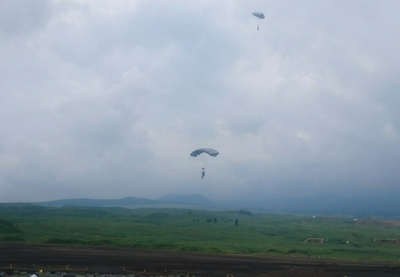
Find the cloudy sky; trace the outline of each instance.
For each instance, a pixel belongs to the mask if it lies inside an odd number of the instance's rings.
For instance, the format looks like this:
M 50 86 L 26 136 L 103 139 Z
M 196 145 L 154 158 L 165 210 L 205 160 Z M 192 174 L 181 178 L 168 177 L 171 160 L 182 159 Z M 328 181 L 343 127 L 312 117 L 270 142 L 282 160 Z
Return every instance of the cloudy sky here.
M 108 1 L 22 1 L 0 0 L 0 202 L 39 201 L 69 198 L 120 198 L 129 196 L 155 198 L 172 193 L 185 194 L 199 193 L 214 200 L 242 199 L 257 200 L 272 197 L 294 196 L 326 192 L 353 195 L 360 192 L 382 190 L 389 194 L 400 193 L 400 2 L 396 0 L 377 1 L 373 0 L 237 1 L 230 0 Z M 189 155 L 191 151 L 204 147 L 216 148 L 221 154 L 215 158 L 205 155 L 194 158 Z M 251 14 L 255 11 L 263 12 L 266 18 L 261 21 Z M 206 167 L 205 180 L 201 179 L 201 167 Z

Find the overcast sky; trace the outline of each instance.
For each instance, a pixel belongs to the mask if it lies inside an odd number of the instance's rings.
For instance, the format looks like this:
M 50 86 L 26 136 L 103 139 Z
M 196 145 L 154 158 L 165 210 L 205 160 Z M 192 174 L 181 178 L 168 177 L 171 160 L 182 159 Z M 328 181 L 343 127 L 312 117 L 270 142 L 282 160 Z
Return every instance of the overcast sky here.
M 185 194 L 199 193 L 213 200 L 241 199 L 256 200 L 272 197 L 295 196 L 325 192 L 354 195 L 360 192 L 382 190 L 390 194 L 400 192 L 400 1 L 340 0 L 198 1 L 175 0 L 161 1 L 23 1 L 0 0 L 0 202 L 39 201 L 73 198 L 120 198 L 129 196 L 155 198 L 172 193 Z M 191 151 L 204 147 L 214 148 L 221 153 L 215 158 L 204 154 L 195 158 L 190 156 Z M 251 15 L 256 11 L 265 13 L 264 21 Z M 206 177 L 201 179 L 201 167 L 206 167 Z

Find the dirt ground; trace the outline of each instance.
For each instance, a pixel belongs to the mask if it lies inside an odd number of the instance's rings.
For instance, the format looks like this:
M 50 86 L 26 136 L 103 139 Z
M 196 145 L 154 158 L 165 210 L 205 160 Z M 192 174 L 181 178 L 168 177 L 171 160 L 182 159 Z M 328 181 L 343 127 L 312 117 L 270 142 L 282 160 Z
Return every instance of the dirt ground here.
M 167 276 L 171 275 L 190 276 L 223 276 L 232 275 L 236 277 L 248 276 L 271 277 L 286 277 L 297 276 L 302 277 L 363 276 L 385 277 L 400 276 L 400 263 L 384 263 L 361 262 L 357 263 L 343 260 L 328 260 L 309 257 L 304 258 L 285 256 L 281 257 L 267 256 L 210 254 L 201 253 L 154 250 L 121 249 L 100 247 L 42 244 L 0 243 L 0 271 L 4 271 L 10 274 L 15 270 L 34 272 L 41 270 L 52 272 L 72 272 L 84 274 L 91 274 L 95 273 L 104 274 L 146 276 Z

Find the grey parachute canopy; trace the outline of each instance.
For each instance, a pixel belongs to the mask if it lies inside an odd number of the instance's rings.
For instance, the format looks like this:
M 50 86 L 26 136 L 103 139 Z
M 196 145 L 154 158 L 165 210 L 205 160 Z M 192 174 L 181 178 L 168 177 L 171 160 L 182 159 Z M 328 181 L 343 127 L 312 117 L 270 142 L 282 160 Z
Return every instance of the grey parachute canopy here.
M 211 156 L 215 157 L 220 153 L 214 149 L 210 148 L 202 148 L 200 149 L 194 150 L 190 155 L 190 156 L 195 157 L 196 157 L 201 154 L 204 153 L 206 153 L 210 155 Z
M 259 12 L 254 12 L 251 14 L 260 19 L 264 19 L 265 17 L 265 15 L 263 13 Z

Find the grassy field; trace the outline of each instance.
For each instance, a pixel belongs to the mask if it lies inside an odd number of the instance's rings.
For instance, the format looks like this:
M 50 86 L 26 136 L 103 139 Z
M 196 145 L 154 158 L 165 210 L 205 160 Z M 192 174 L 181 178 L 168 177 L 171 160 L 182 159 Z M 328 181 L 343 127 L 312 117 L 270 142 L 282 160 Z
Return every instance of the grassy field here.
M 355 260 L 371 260 L 394 261 L 400 260 L 400 243 L 376 243 L 373 239 L 400 239 L 400 230 L 399 221 L 379 219 L 359 219 L 355 222 L 353 217 L 345 217 L 339 216 L 331 217 L 304 215 L 247 213 L 242 211 L 217 211 L 174 209 L 129 209 L 114 207 L 105 208 L 73 207 L 46 207 L 24 204 L 0 204 L 0 241 L 76 244 L 153 249 L 163 249 L 220 253 L 234 253 L 280 255 L 307 256 L 326 258 L 343 258 Z M 325 239 L 322 243 L 304 242 L 309 237 Z

